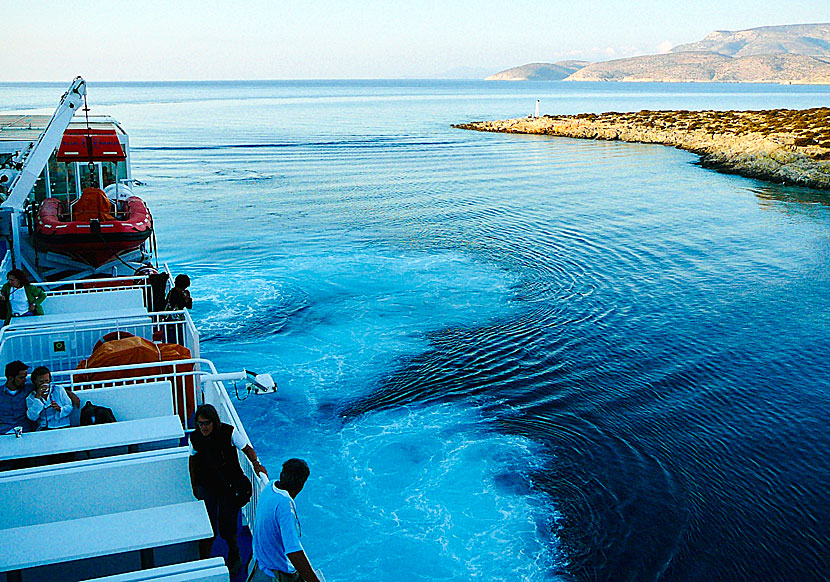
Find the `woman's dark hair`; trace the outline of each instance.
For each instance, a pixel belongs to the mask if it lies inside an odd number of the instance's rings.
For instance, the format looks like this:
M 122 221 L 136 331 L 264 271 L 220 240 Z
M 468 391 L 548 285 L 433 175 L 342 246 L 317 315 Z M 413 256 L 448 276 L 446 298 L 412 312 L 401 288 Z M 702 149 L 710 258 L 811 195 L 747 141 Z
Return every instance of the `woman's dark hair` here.
M 214 406 L 210 404 L 203 404 L 198 407 L 195 412 L 194 418 L 197 422 L 200 416 L 213 422 L 214 429 L 217 429 L 221 423 L 218 413 Z
M 279 485 L 284 491 L 295 492 L 301 491 L 310 473 L 310 469 L 304 460 L 296 458 L 292 458 L 283 463 L 279 479 Z
M 33 384 L 36 384 L 37 379 L 42 376 L 46 374 L 50 374 L 51 376 L 51 372 L 48 367 L 43 366 L 39 366 L 34 369 L 30 374 L 30 378 Z
M 10 275 L 17 279 L 23 286 L 29 285 L 30 283 L 28 277 L 24 271 L 20 269 L 12 269 L 7 273 L 7 277 Z
M 175 277 L 174 282 L 174 286 L 180 288 L 185 289 L 190 286 L 191 281 L 188 275 L 184 274 L 180 274 Z

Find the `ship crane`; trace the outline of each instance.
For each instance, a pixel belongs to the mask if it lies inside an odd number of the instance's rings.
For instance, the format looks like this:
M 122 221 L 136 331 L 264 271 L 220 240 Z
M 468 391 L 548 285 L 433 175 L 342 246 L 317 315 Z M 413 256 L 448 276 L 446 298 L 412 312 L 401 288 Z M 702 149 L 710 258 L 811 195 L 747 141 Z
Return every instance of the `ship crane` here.
M 37 272 L 25 261 L 20 248 L 20 229 L 27 199 L 37 180 L 46 166 L 51 155 L 60 145 L 64 132 L 68 127 L 75 113 L 80 107 L 86 95 L 86 81 L 78 75 L 72 82 L 60 101 L 46 128 L 35 142 L 15 159 L 12 168 L 3 169 L 9 194 L 0 207 L 0 232 L 6 236 L 11 236 L 12 252 L 12 260 L 14 265 L 26 264 L 31 273 Z

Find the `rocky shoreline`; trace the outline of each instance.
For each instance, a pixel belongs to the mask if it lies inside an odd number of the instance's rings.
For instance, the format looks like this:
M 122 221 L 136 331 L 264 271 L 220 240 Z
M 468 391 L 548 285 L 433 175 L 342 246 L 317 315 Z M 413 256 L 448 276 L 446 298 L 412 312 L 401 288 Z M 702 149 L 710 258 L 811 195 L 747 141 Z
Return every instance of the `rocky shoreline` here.
M 607 113 L 533 117 L 492 121 L 482 121 L 453 125 L 460 129 L 508 133 L 541 134 L 578 138 L 661 144 L 671 146 L 698 154 L 703 167 L 769 181 L 830 190 L 830 107 L 803 110 L 725 111 L 647 111 L 625 113 L 611 112 Z

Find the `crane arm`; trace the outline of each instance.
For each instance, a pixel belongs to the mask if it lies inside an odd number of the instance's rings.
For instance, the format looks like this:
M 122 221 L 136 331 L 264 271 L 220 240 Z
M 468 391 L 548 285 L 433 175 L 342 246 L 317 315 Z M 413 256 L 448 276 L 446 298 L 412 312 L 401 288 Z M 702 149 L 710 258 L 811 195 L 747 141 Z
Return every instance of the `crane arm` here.
M 76 111 L 80 106 L 86 93 L 86 84 L 84 79 L 79 76 L 74 79 L 62 98 L 47 126 L 24 159 L 18 174 L 11 181 L 9 188 L 9 195 L 1 207 L 5 210 L 22 210 L 31 191 L 53 152 L 60 145 L 63 135 Z

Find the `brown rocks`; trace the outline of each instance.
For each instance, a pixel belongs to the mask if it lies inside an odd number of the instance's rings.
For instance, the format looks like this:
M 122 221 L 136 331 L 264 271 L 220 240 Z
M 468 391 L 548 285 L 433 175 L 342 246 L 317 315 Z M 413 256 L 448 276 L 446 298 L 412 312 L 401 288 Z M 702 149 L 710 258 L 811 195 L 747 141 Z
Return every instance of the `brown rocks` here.
M 803 110 L 729 111 L 643 111 L 628 113 L 585 114 L 566 116 L 548 116 L 462 124 L 453 126 L 462 129 L 511 133 L 545 134 L 577 138 L 611 140 L 668 145 L 699 154 L 701 166 L 751 177 L 830 190 L 830 107 Z

